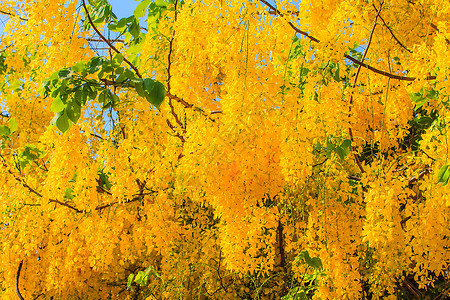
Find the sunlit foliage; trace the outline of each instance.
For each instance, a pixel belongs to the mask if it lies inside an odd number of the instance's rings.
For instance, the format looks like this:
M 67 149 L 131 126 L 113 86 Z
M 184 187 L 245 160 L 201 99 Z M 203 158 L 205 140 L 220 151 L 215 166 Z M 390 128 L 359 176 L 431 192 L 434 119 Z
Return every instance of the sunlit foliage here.
M 450 1 L 441 0 L 308 0 L 297 2 L 256 0 L 235 1 L 143 0 L 130 18 L 118 19 L 106 0 L 41 0 L 27 1 L 3 0 L 0 13 L 6 24 L 0 43 L 0 221 L 0 297 L 6 299 L 250 299 L 444 299 L 450 295 L 450 229 L 449 148 L 450 100 Z

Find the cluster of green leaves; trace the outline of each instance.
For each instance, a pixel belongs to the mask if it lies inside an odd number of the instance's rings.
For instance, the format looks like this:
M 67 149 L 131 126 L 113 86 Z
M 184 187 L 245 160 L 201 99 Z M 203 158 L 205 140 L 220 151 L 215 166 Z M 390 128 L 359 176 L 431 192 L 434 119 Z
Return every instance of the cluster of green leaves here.
M 97 173 L 99 177 L 98 183 L 100 188 L 101 188 L 106 191 L 110 191 L 111 188 L 113 184 L 111 182 L 109 178 L 110 173 L 104 171 L 104 168 L 100 168 Z
M 21 151 L 17 157 L 20 170 L 22 170 L 28 165 L 34 164 L 39 167 L 42 168 L 42 163 L 38 162 L 39 159 L 44 157 L 45 155 L 45 151 L 36 147 L 35 145 L 29 144 L 25 146 L 23 151 Z
M 293 288 L 289 290 L 288 294 L 280 298 L 283 300 L 308 300 L 308 293 L 313 293 L 318 287 L 316 280 L 319 276 L 323 276 L 326 275 L 322 272 L 323 266 L 320 257 L 315 257 L 311 258 L 307 250 L 303 250 L 300 254 L 296 256 L 293 262 L 294 266 L 302 263 L 306 263 L 307 267 L 304 275 L 302 279 L 301 285 L 298 285 Z M 307 274 L 308 269 L 312 269 L 313 272 L 311 274 Z
M 121 66 L 124 59 L 122 54 L 119 53 L 114 56 L 112 60 L 108 60 L 101 57 L 94 57 L 86 63 L 80 62 L 71 67 L 60 70 L 54 73 L 50 78 L 43 82 L 42 93 L 44 97 L 50 96 L 54 99 L 50 110 L 56 114 L 51 123 L 56 125 L 59 130 L 64 133 L 69 129 L 72 123 L 76 123 L 81 115 L 82 108 L 89 99 L 94 100 L 98 97 L 98 101 L 102 104 L 103 109 L 114 107 L 119 101 L 119 97 L 108 88 L 111 85 L 122 88 L 132 88 L 142 97 L 146 99 L 152 105 L 159 107 L 165 98 L 165 89 L 162 83 L 149 78 L 143 79 L 136 76 L 134 72 L 129 69 Z M 88 76 L 97 73 L 98 79 L 94 79 L 88 78 Z
M 133 285 L 134 283 L 138 285 L 139 286 L 144 287 L 148 285 L 150 280 L 154 278 L 158 279 L 164 282 L 164 281 L 156 270 L 151 266 L 142 271 L 138 271 L 137 274 L 132 273 L 128 276 L 127 289 L 133 289 Z
M 155 31 L 159 25 L 159 21 L 161 17 L 165 10 L 171 9 L 174 2 L 173 0 L 157 0 L 153 1 L 149 0 L 144 0 L 137 6 L 134 12 L 134 16 L 137 18 L 143 17 L 148 10 L 148 18 L 147 20 L 149 28 Z
M 133 15 L 119 20 L 112 10 L 111 6 L 107 0 L 101 0 L 99 1 L 89 1 L 87 8 L 93 23 L 97 26 L 106 23 L 109 30 L 113 31 L 125 36 L 124 41 L 130 46 L 139 44 L 145 40 L 146 34 L 141 32 L 140 19 L 147 15 L 147 21 L 149 29 L 156 32 L 162 15 L 168 9 L 173 9 L 173 0 L 157 0 L 153 1 L 149 0 L 145 0 L 139 3 L 135 10 Z M 84 25 L 87 30 L 91 27 L 88 18 L 85 18 Z
M 322 83 L 327 86 L 330 82 L 330 80 L 332 80 L 338 82 L 343 82 L 347 88 L 350 84 L 349 77 L 345 75 L 341 74 L 341 68 L 339 64 L 331 61 L 330 61 L 325 64 L 323 64 L 320 68 L 322 71 Z M 350 65 L 346 65 L 345 73 L 349 74 L 350 72 Z
M 6 73 L 7 69 L 6 60 L 6 54 L 5 52 L 1 52 L 0 55 L 0 75 L 4 75 L 2 74 Z
M 4 137 L 8 137 L 9 135 L 17 130 L 18 126 L 18 124 L 15 118 L 10 118 L 8 125 L 9 126 L 4 125 L 0 125 L 0 136 Z
M 440 168 L 438 175 L 438 183 L 443 183 L 443 185 L 447 185 L 450 178 L 450 167 L 447 163 Z
M 415 103 L 415 109 L 418 109 L 429 102 L 438 98 L 439 94 L 439 92 L 435 90 L 436 89 L 429 87 L 431 88 L 423 88 L 418 92 L 414 93 L 410 93 L 409 95 L 413 103 Z
M 350 153 L 351 147 L 351 140 L 348 139 L 342 140 L 338 138 L 329 137 L 326 142 L 326 147 L 322 146 L 322 144 L 318 142 L 314 147 L 313 149 L 313 153 L 320 153 L 325 152 L 325 154 L 327 158 L 331 158 L 332 154 L 334 153 L 339 156 L 341 160 L 344 160 L 346 156 Z

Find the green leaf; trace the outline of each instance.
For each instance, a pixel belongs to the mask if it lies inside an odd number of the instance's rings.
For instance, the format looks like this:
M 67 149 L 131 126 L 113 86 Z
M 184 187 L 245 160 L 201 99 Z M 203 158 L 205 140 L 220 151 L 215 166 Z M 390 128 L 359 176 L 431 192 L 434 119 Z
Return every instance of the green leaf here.
M 443 165 L 440 169 L 438 173 L 438 179 L 437 183 L 444 183 L 444 185 L 446 185 L 450 176 L 450 170 L 449 165 Z
M 12 90 L 16 91 L 23 85 L 22 81 L 18 80 L 16 80 L 8 87 Z
M 165 97 L 166 93 L 165 89 L 163 84 L 159 82 L 155 82 L 152 90 L 149 92 L 147 98 L 146 96 L 147 101 L 154 105 L 155 107 L 159 108 L 163 101 Z
M 87 63 L 88 71 L 91 74 L 95 73 L 100 70 L 101 67 L 103 63 L 103 58 L 101 57 L 94 57 Z
M 68 69 L 63 69 L 59 71 L 58 74 L 59 79 L 64 80 L 64 79 L 68 79 L 72 78 L 73 74 L 72 70 Z
M 411 100 L 416 104 L 415 107 L 417 109 L 421 107 L 428 102 L 427 101 L 427 100 L 424 96 L 423 98 L 423 93 L 419 92 L 415 92 L 417 93 L 410 93 L 409 95 Z
M 66 104 L 62 101 L 60 96 L 56 96 L 53 101 L 50 109 L 51 111 L 56 113 L 60 112 L 64 110 L 66 106 Z
M 55 125 L 56 123 L 57 128 L 63 133 L 65 133 L 70 127 L 70 121 L 65 111 L 59 114 L 61 115 L 57 118 Z
M 64 199 L 69 200 L 73 199 L 74 197 L 72 188 L 68 187 L 70 188 L 68 188 L 65 190 Z
M 104 105 L 106 104 L 104 103 L 109 103 L 111 101 L 112 95 L 111 91 L 108 89 L 104 89 L 99 95 L 98 101 Z
M 122 54 L 121 53 L 117 53 L 113 58 L 112 61 L 113 65 L 118 67 L 119 66 L 122 64 L 124 58 Z
M 147 78 L 143 80 L 143 89 L 148 93 L 152 91 L 154 87 L 155 81 L 149 78 Z
M 135 38 L 139 37 L 140 33 L 140 27 L 138 22 L 135 18 L 131 23 L 128 28 L 128 30 L 133 37 Z
M 130 288 L 135 276 L 132 272 L 128 277 L 127 288 L 128 289 Z
M 87 84 L 83 86 L 83 98 L 85 94 L 86 96 L 93 100 L 96 98 L 97 94 L 95 87 L 96 86 L 94 86 L 90 84 Z M 83 101 L 85 102 L 84 99 Z
M 344 149 L 339 146 L 334 149 L 334 150 L 337 155 L 342 159 L 340 160 L 344 160 L 346 155 L 345 151 L 344 150 Z
M 143 84 L 143 80 L 139 78 L 134 78 L 130 80 L 130 83 L 133 88 L 134 87 L 137 92 L 141 97 L 146 98 L 146 94 L 144 90 Z
M 166 0 L 156 0 L 155 3 L 158 7 L 167 7 L 170 2 Z
M 77 63 L 73 66 L 71 68 L 74 72 L 79 73 L 83 72 L 85 69 L 85 64 L 83 62 L 79 62 Z
M 313 259 L 312 257 L 308 264 L 309 265 L 315 269 L 322 269 L 323 266 L 322 265 L 321 259 L 318 257 L 314 257 Z
M 11 132 L 12 133 L 16 131 L 18 127 L 18 124 L 16 119 L 15 118 L 11 118 L 9 121 L 9 128 Z
M 136 283 L 142 286 L 144 286 L 148 284 L 148 277 L 149 279 L 148 273 L 147 273 L 143 271 L 139 271 L 134 280 Z
M 144 16 L 147 8 L 150 3 L 150 0 L 145 0 L 141 2 L 140 2 L 134 11 L 134 14 L 136 18 L 140 18 Z
M 3 136 L 9 136 L 10 134 L 10 128 L 4 125 L 0 125 L 0 135 Z
M 71 101 L 67 104 L 66 111 L 68 118 L 74 123 L 76 123 L 80 117 L 81 115 L 81 107 L 74 98 L 72 101 Z
M 344 149 L 349 149 L 350 151 L 351 145 L 351 140 L 349 139 L 347 139 L 343 141 L 340 146 L 341 147 Z

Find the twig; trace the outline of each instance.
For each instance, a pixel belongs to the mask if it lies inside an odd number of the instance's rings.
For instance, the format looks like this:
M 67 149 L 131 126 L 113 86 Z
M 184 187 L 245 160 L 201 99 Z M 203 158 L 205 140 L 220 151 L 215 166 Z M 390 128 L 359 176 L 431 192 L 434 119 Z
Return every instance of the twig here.
M 328 159 L 327 157 L 326 159 L 319 163 L 312 165 L 312 167 L 316 167 L 321 165 L 325 163 Z
M 425 168 L 427 169 L 422 170 L 417 177 L 415 176 L 414 176 L 409 179 L 408 180 L 408 184 L 411 185 L 418 181 L 419 180 L 423 178 L 423 177 L 431 172 L 431 169 L 429 168 Z
M 87 9 L 85 2 L 85 0 L 82 0 L 82 4 L 88 18 L 88 21 L 95 31 L 104 42 L 107 43 L 110 48 L 113 49 L 116 53 L 120 53 L 120 52 L 108 39 L 104 37 L 94 24 Z M 174 95 L 173 95 L 168 91 L 165 95 L 170 99 L 172 99 L 180 103 L 186 107 L 184 108 L 192 108 L 197 111 L 201 112 L 205 115 L 207 115 L 204 111 L 203 109 L 196 107 L 192 104 L 188 103 L 184 100 Z M 135 66 L 128 60 L 124 57 L 124 61 L 133 69 L 138 77 L 142 79 L 143 78 L 136 66 Z M 107 84 L 114 85 L 112 81 Z M 213 122 L 214 120 L 210 118 Z
M 361 181 L 361 178 L 356 176 L 350 175 L 349 176 L 348 174 L 347 179 L 358 181 Z
M 102 39 L 86 38 L 84 39 L 90 42 L 106 42 Z M 114 40 L 108 39 L 109 42 L 114 43 L 118 42 L 120 43 L 124 43 L 124 40 L 120 39 L 116 39 Z
M 381 15 L 379 15 L 380 21 L 381 19 L 384 25 L 388 30 L 391 34 L 395 41 L 402 47 L 406 50 L 411 53 L 413 53 L 413 52 L 400 42 L 391 29 L 387 24 L 384 19 L 383 19 Z M 375 10 L 377 10 L 374 4 L 372 5 Z
M 383 1 L 380 6 L 380 7 L 377 11 L 369 37 L 367 45 L 362 57 L 362 60 L 364 60 L 367 54 L 372 41 L 373 35 L 377 24 L 377 20 L 381 11 L 384 1 Z M 360 169 L 361 173 L 365 172 L 360 161 L 354 145 L 354 137 L 353 135 L 351 126 L 349 126 L 348 131 L 350 137 L 351 143 L 352 141 L 351 149 L 353 153 L 354 159 L 359 169 Z M 361 70 L 362 65 L 359 65 L 353 81 L 352 88 L 356 87 L 357 80 Z M 351 111 L 353 100 L 353 94 L 350 95 L 349 104 L 349 117 Z
M 82 0 L 82 4 L 88 18 L 89 23 L 102 40 L 112 49 L 117 53 L 121 53 L 108 39 L 104 37 L 94 24 L 88 11 L 86 5 L 85 0 Z M 123 59 L 134 71 L 138 77 L 142 79 L 142 75 L 140 74 L 138 70 L 128 59 L 124 57 L 124 59 Z
M 344 57 L 350 60 L 356 64 L 360 66 L 364 67 L 378 74 L 394 79 L 406 81 L 413 81 L 417 79 L 414 77 L 401 76 L 393 74 L 383 71 L 377 69 L 362 62 L 357 60 L 349 55 L 345 54 Z M 292 28 L 297 32 L 310 39 L 311 41 L 319 43 L 321 41 L 316 38 L 301 30 L 296 27 L 289 21 L 287 21 Z M 280 16 L 284 15 L 273 6 L 271 4 L 264 0 L 258 0 L 268 6 Z M 436 76 L 428 76 L 424 78 L 426 79 L 424 80 L 432 80 L 436 79 Z
M 140 200 L 142 200 L 144 196 L 151 195 L 157 193 L 156 191 L 151 191 L 147 193 L 139 192 L 139 194 L 133 196 L 133 198 L 127 201 L 121 202 L 118 201 L 107 204 L 100 205 L 95 208 L 96 211 L 100 211 L 106 208 L 113 206 L 117 204 L 126 204 L 134 202 Z
M 172 60 L 173 44 L 175 36 L 175 30 L 173 30 L 171 40 L 170 38 L 169 45 L 168 61 L 167 72 L 167 93 L 171 93 L 171 76 L 172 78 L 171 72 Z M 169 104 L 171 111 L 171 113 L 174 117 L 177 124 L 186 131 L 186 128 L 184 128 L 183 124 L 176 113 L 172 102 L 172 98 L 169 98 Z M 174 24 L 177 20 L 177 8 L 178 0 L 175 0 L 174 7 Z
M 389 78 L 394 79 L 405 81 L 414 81 L 418 78 L 414 77 L 410 77 L 397 75 L 377 69 L 360 61 L 359 61 L 352 57 L 346 54 L 343 56 L 348 59 L 354 63 L 358 65 L 366 68 L 374 72 L 375 73 L 385 76 Z M 427 80 L 435 80 L 437 76 L 428 76 L 423 79 Z
M 220 284 L 222 288 L 223 288 L 226 293 L 228 293 L 228 291 L 226 287 L 224 286 L 222 277 L 221 276 L 220 271 L 221 257 L 222 251 L 220 248 L 219 253 L 219 258 L 217 271 L 219 279 L 220 279 Z
M 320 41 L 316 38 L 310 35 L 306 32 L 301 30 L 292 24 L 292 22 L 288 21 L 287 21 L 288 23 L 291 27 L 293 29 L 297 32 L 315 42 L 319 43 Z M 279 15 L 279 16 L 284 18 L 284 15 L 276 8 L 268 2 L 264 0 L 258 0 L 263 3 L 270 8 L 271 8 L 272 11 L 269 11 L 273 14 L 274 13 Z
M 440 32 L 438 28 L 435 24 L 431 23 L 430 22 L 430 26 L 435 30 L 438 32 Z M 448 45 L 449 43 L 450 45 L 450 40 L 446 38 L 445 39 Z
M 24 300 L 24 299 L 20 292 L 19 285 L 20 274 L 23 263 L 23 260 L 21 260 L 21 262 L 19 264 L 16 276 L 16 293 L 19 298 L 19 299 Z
M 49 202 L 54 203 L 56 203 L 60 205 L 64 206 L 73 210 L 78 213 L 82 213 L 85 212 L 65 202 L 60 201 L 55 199 L 49 199 Z
M 19 18 L 19 19 L 24 21 L 28 21 L 28 19 L 26 18 L 21 17 L 11 13 L 3 11 L 4 10 L 0 10 L 0 13 L 5 15 L 9 15 L 10 16 Z
M 280 258 L 280 262 L 282 269 L 283 267 L 284 272 L 286 272 L 286 268 L 285 255 L 283 243 L 283 226 L 281 222 L 281 220 L 279 220 L 278 223 L 277 232 L 278 230 L 278 245 Z

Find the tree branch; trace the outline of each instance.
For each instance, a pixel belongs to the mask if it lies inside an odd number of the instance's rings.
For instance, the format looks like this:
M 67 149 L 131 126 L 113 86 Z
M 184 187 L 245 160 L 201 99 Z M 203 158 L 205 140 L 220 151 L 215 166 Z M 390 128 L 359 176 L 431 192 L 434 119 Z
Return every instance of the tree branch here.
M 411 53 L 413 53 L 413 52 L 400 42 L 391 29 L 387 24 L 384 19 L 383 19 L 381 15 L 378 15 L 378 16 L 382 21 L 384 25 L 388 30 L 391 34 L 395 41 L 402 47 L 406 50 Z M 373 3 L 373 7 L 377 12 L 377 10 L 374 4 Z
M 23 263 L 23 259 L 19 264 L 16 276 L 16 293 L 19 299 L 24 300 L 24 299 L 20 292 L 19 285 L 20 274 Z
M 301 30 L 292 24 L 292 22 L 286 20 L 291 27 L 293 29 L 298 33 L 306 37 L 315 42 L 319 43 L 320 41 L 316 38 L 310 35 L 306 32 Z M 270 14 L 276 14 L 284 18 L 284 15 L 276 8 L 268 2 L 264 0 L 258 0 L 263 3 L 270 8 L 271 8 L 272 11 L 269 11 Z
M 438 28 L 435 24 L 431 23 L 430 26 L 435 30 L 438 32 L 440 32 Z M 447 44 L 450 44 L 450 40 L 446 38 L 445 39 Z
M 24 21 L 28 21 L 28 19 L 26 18 L 21 17 L 11 13 L 3 11 L 4 10 L 0 10 L 0 14 L 8 15 L 10 16 L 19 18 L 19 19 Z
M 362 57 L 362 60 L 364 60 L 367 54 L 370 47 L 375 29 L 377 24 L 377 20 L 380 14 L 384 1 L 383 1 L 380 6 L 380 7 L 377 11 L 369 37 L 367 45 Z M 365 172 L 359 159 L 358 155 L 354 146 L 354 137 L 353 135 L 351 126 L 349 126 L 348 131 L 350 138 L 350 139 L 352 143 L 351 148 L 353 155 L 355 161 L 357 165 L 361 172 L 361 174 Z M 356 85 L 357 81 L 362 66 L 360 65 L 359 65 L 353 81 L 352 87 L 353 89 Z M 350 116 L 353 100 L 353 94 L 350 95 L 349 104 L 349 116 Z
M 86 5 L 85 0 L 82 0 L 82 4 L 86 14 L 88 18 L 89 23 L 102 40 L 112 49 L 117 53 L 121 53 L 108 39 L 104 37 L 94 24 L 88 11 Z M 142 79 L 142 75 L 140 74 L 138 70 L 128 59 L 124 57 L 124 59 L 123 59 L 134 71 L 138 77 Z
M 357 60 L 349 55 L 345 54 L 344 57 L 350 60 L 356 64 L 360 66 L 362 66 L 378 74 L 394 79 L 408 81 L 413 81 L 417 79 L 414 77 L 401 76 L 382 71 L 368 65 L 362 62 Z M 292 28 L 297 32 L 310 39 L 311 41 L 319 43 L 321 41 L 316 38 L 301 30 L 296 27 L 289 21 L 287 21 Z M 283 17 L 283 14 L 273 6 L 271 4 L 264 0 L 258 0 L 263 3 L 269 7 L 278 14 L 278 15 Z M 424 78 L 426 79 L 424 80 L 432 80 L 436 79 L 436 76 L 428 76 Z
M 406 81 L 414 81 L 418 78 L 414 77 L 410 77 L 397 75 L 386 72 L 375 68 L 362 62 L 357 60 L 349 55 L 345 54 L 344 57 L 348 59 L 354 63 L 358 65 L 366 68 L 374 72 L 375 73 L 385 76 L 389 78 L 394 79 Z M 428 76 L 423 79 L 427 80 L 435 80 L 437 76 Z

